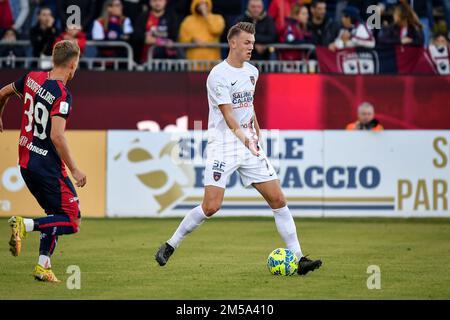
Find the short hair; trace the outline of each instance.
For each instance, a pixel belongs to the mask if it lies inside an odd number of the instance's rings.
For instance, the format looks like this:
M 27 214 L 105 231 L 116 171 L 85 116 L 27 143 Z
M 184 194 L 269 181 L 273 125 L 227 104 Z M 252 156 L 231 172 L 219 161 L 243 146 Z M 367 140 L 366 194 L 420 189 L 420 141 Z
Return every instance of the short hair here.
M 364 102 L 358 106 L 358 114 L 361 113 L 362 110 L 372 110 L 370 111 L 375 112 L 374 106 L 371 104 L 367 102 Z
M 61 66 L 66 66 L 74 58 L 78 57 L 80 54 L 80 49 L 78 45 L 75 41 L 63 40 L 56 43 L 53 49 L 52 57 L 53 59 L 53 63 L 56 67 Z
M 300 12 L 305 6 L 299 3 L 295 3 L 291 8 L 290 13 L 290 17 L 293 18 L 297 17 Z
M 315 8 L 318 4 L 323 3 L 327 4 L 326 3 L 326 1 L 324 0 L 313 0 L 311 3 L 311 7 Z
M 232 26 L 228 32 L 227 39 L 228 41 L 235 36 L 239 35 L 241 32 L 245 32 L 249 33 L 253 35 L 255 34 L 255 24 L 247 22 L 238 22 L 238 23 Z
M 48 6 L 43 6 L 41 7 L 40 7 L 38 11 L 38 15 L 39 15 L 43 12 L 41 11 L 49 10 L 53 17 L 53 13 L 50 7 Z

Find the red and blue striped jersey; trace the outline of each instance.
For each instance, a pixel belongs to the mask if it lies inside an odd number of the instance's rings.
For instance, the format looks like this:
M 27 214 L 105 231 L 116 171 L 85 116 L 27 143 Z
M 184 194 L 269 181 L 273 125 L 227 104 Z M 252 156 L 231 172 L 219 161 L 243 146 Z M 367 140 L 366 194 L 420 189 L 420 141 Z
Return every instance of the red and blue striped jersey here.
M 52 117 L 57 116 L 68 119 L 71 110 L 72 98 L 70 93 L 61 80 L 57 80 L 49 79 L 49 72 L 31 72 L 12 84 L 16 93 L 23 100 L 23 113 L 19 143 L 19 165 L 24 168 L 42 175 L 56 177 L 67 176 L 65 165 L 58 153 L 50 137 L 52 122 Z

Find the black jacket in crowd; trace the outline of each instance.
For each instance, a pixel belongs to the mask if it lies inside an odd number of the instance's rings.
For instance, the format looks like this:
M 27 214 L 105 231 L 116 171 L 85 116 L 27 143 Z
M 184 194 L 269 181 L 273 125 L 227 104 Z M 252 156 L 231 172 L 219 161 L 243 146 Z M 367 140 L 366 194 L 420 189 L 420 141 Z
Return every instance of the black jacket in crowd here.
M 308 30 L 312 33 L 313 43 L 319 46 L 327 46 L 333 42 L 337 38 L 340 29 L 340 25 L 330 18 L 326 17 L 322 24 L 318 25 L 314 24 L 311 19 L 308 23 Z
M 151 12 L 150 10 L 144 12 L 139 16 L 134 25 L 134 31 L 131 37 L 131 42 L 133 46 L 135 57 L 135 61 L 139 61 L 141 56 L 142 51 L 145 47 L 146 31 L 147 22 Z M 168 39 L 176 42 L 178 37 L 178 19 L 172 11 L 166 11 L 160 18 L 160 25 L 167 26 L 168 35 Z M 155 58 L 168 58 L 165 47 L 160 47 L 155 49 Z
M 275 25 L 274 21 L 272 17 L 268 16 L 266 12 L 263 13 L 256 22 L 255 27 L 256 30 L 255 37 L 256 44 L 271 44 L 277 42 L 277 37 Z M 252 55 L 252 60 L 268 60 L 270 57 L 270 53 L 268 49 L 261 55 L 257 53 L 254 48 Z M 246 22 L 255 23 L 247 11 L 242 17 L 238 18 L 238 22 Z
M 377 45 L 382 46 L 390 46 L 401 45 L 401 27 L 396 25 L 392 25 L 381 29 L 378 35 Z M 415 46 L 424 46 L 424 38 L 423 31 L 418 29 L 413 26 L 408 26 L 408 35 L 406 35 L 414 41 L 408 45 Z
M 41 29 L 38 22 L 30 31 L 30 38 L 33 49 L 33 57 L 40 57 L 41 53 L 47 56 L 51 56 L 52 54 L 53 45 L 55 41 L 59 34 L 58 29 L 54 26 L 45 30 Z

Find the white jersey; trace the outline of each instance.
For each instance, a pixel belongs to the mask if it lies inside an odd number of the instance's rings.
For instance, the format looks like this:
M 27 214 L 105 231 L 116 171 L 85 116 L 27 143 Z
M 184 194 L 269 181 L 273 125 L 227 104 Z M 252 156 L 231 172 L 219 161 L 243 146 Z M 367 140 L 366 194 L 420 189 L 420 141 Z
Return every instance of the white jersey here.
M 214 67 L 209 74 L 207 81 L 207 87 L 209 108 L 208 131 L 208 138 L 209 142 L 224 143 L 235 143 L 238 139 L 235 135 L 229 128 L 218 106 L 225 104 L 231 104 L 233 108 L 233 115 L 246 135 L 250 138 L 255 132 L 253 121 L 254 111 L 253 100 L 256 84 L 259 74 L 258 69 L 249 63 L 245 62 L 242 68 L 233 67 L 225 60 Z

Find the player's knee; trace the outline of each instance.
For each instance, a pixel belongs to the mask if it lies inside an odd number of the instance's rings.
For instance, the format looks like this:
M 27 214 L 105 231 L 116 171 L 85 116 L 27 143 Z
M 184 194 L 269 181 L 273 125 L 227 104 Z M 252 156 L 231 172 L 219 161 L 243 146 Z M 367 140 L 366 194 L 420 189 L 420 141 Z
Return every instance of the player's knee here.
M 278 209 L 286 206 L 287 203 L 286 202 L 285 196 L 282 194 L 278 194 L 270 199 L 270 207 L 274 209 Z
M 221 207 L 220 204 L 214 203 L 205 203 L 207 204 L 203 204 L 202 208 L 204 213 L 207 217 L 209 217 L 213 215 L 218 211 L 219 211 L 220 207 Z

